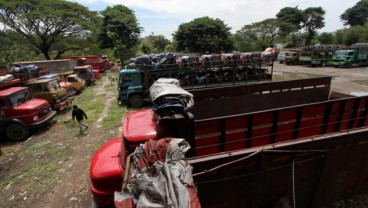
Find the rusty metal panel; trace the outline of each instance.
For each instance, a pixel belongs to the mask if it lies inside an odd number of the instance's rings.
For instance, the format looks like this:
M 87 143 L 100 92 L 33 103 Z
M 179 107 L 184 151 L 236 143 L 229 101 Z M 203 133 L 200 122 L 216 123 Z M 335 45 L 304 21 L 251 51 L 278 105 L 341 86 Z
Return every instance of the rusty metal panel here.
M 265 110 L 309 103 L 320 102 L 328 100 L 330 92 L 330 87 L 331 77 L 321 77 L 302 80 L 292 80 L 281 82 L 276 82 L 260 83 L 249 85 L 242 85 L 227 87 L 198 90 L 190 91 L 194 95 L 195 103 L 194 107 L 191 111 L 196 119 L 202 119 L 225 116 Z

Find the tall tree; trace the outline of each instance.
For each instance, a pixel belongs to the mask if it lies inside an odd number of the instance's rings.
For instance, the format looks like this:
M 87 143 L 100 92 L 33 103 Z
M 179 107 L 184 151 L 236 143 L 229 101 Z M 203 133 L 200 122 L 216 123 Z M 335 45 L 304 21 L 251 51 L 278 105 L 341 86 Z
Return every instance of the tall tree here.
M 320 44 L 333 44 L 334 42 L 334 35 L 335 34 L 331 33 L 324 32 L 322 33 L 317 36 L 317 40 L 318 40 Z
M 325 11 L 320 7 L 309 7 L 303 11 L 303 25 L 302 25 L 305 30 L 307 34 L 305 42 L 305 45 L 310 45 L 313 39 L 317 33 L 317 30 L 323 28 L 325 25 L 324 21 L 324 17 Z
M 100 43 L 101 48 L 111 48 L 115 50 L 114 54 L 120 58 L 122 63 L 126 60 L 130 58 L 136 54 L 132 52 L 132 48 L 136 48 L 139 42 L 139 36 L 141 32 L 142 28 L 138 24 L 136 17 L 133 11 L 126 7 L 122 5 L 116 5 L 112 7 L 108 7 L 100 13 L 103 15 L 103 22 L 100 34 L 99 33 L 98 39 Z
M 257 45 L 263 50 L 273 43 L 275 38 L 279 33 L 280 29 L 280 25 L 278 20 L 276 19 L 266 19 L 266 20 L 248 25 L 242 26 L 241 30 L 237 31 L 236 35 L 254 42 Z
M 151 43 L 152 43 L 153 47 L 154 47 L 154 51 L 159 52 L 164 52 L 165 50 L 166 45 L 170 44 L 170 42 L 169 40 L 164 37 L 166 36 L 160 35 L 156 35 L 152 34 L 145 38 Z
M 28 0 L 18 0 L 16 1 L 0 0 L 0 21 L 6 26 L 12 29 L 23 36 L 28 43 L 38 49 L 44 55 L 46 59 L 51 59 L 50 52 L 54 50 L 57 51 L 56 57 L 67 51 L 74 49 L 79 49 L 78 44 L 67 44 L 68 40 L 75 40 L 76 38 L 82 41 L 90 35 L 91 35 L 95 28 L 94 26 L 98 21 L 97 14 L 78 4 L 62 0 L 44 0 L 40 1 Z M 62 46 L 66 48 L 59 48 Z
M 291 33 L 292 32 L 296 32 L 301 29 L 301 24 L 303 20 L 303 11 L 299 9 L 297 8 L 299 7 L 285 7 L 280 10 L 276 15 L 276 16 L 280 23 L 280 34 L 284 35 L 285 36 Z
M 368 20 L 368 0 L 362 0 L 358 2 L 357 1 L 356 5 L 351 8 L 347 9 L 340 17 L 341 19 L 344 23 L 344 25 L 348 25 L 352 26 L 359 25 L 364 25 Z
M 177 50 L 180 51 L 194 52 L 198 52 L 202 53 L 207 51 L 211 53 L 215 52 L 228 51 L 233 50 L 233 43 L 230 38 L 231 35 L 230 30 L 231 28 L 226 25 L 222 20 L 218 19 L 214 19 L 207 17 L 203 17 L 195 19 L 190 22 L 179 25 L 178 30 L 174 34 L 174 39 L 177 44 Z

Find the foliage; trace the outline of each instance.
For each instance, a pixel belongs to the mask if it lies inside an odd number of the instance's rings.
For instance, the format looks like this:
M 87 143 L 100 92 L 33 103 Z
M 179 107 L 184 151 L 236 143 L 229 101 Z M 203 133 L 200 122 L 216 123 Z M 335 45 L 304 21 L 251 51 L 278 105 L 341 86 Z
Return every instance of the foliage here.
M 305 41 L 305 45 L 310 45 L 312 41 L 312 40 L 317 33 L 317 30 L 323 28 L 325 25 L 324 21 L 324 17 L 325 11 L 320 7 L 309 7 L 303 11 L 303 22 L 302 26 L 305 30 L 307 34 L 306 37 Z
M 297 32 L 300 28 L 301 30 L 301 23 L 303 20 L 303 11 L 299 9 L 297 8 L 299 7 L 284 7 L 286 8 L 282 8 L 276 15 L 277 18 L 281 24 L 280 25 L 280 31 L 283 36 L 285 36 L 293 32 Z
M 242 38 L 246 40 L 252 41 L 263 50 L 273 43 L 275 38 L 279 33 L 280 27 L 279 21 L 276 19 L 267 19 L 260 22 L 254 23 L 250 25 L 246 25 L 241 28 L 236 34 L 238 38 Z
M 365 34 L 367 34 L 368 30 L 368 26 L 364 27 L 359 25 L 356 26 L 354 26 L 345 31 L 343 37 L 343 43 L 347 45 L 351 45 L 358 42 L 367 42 L 368 40 Z
M 45 0 L 41 1 L 27 0 L 10 1 L 6 0 L 0 0 L 0 20 L 5 26 L 10 28 L 23 36 L 25 41 L 41 52 L 45 57 L 47 59 L 51 59 L 50 53 L 56 50 L 56 57 L 71 49 L 81 49 L 82 44 L 74 44 L 89 40 L 90 35 L 96 30 L 96 25 L 99 21 L 96 13 L 90 11 L 85 7 L 75 3 L 59 0 Z
M 10 64 L 16 62 L 27 60 L 32 60 L 37 59 L 38 55 L 34 51 L 31 45 L 25 44 L 26 42 L 22 36 L 14 31 L 10 30 L 6 30 L 0 33 L 0 66 L 8 68 L 10 68 Z
M 152 44 L 154 53 L 159 53 L 164 52 L 166 45 L 170 44 L 170 42 L 169 40 L 164 37 L 166 36 L 160 35 L 149 35 L 149 36 L 145 38 L 149 42 Z
M 321 44 L 333 44 L 334 42 L 334 34 L 332 33 L 322 32 L 324 33 L 319 34 L 317 37 L 318 42 Z
M 340 17 L 340 18 L 344 23 L 344 25 L 348 25 L 352 26 L 359 25 L 363 25 L 367 22 L 368 18 L 368 0 L 362 0 L 358 2 L 353 7 L 346 10 Z
M 305 33 L 304 35 L 304 33 L 296 32 L 298 33 L 294 33 L 290 34 L 290 35 L 287 40 L 286 43 L 285 47 L 289 48 L 290 47 L 300 47 L 304 46 Z
M 134 55 L 131 50 L 137 46 L 139 42 L 139 37 L 141 30 L 136 18 L 134 12 L 128 8 L 122 5 L 116 5 L 112 7 L 108 7 L 103 11 L 101 13 L 103 17 L 103 23 L 98 38 L 101 48 L 110 48 L 114 49 L 114 56 L 121 59 L 122 63 Z
M 218 19 L 214 19 L 207 17 L 203 17 L 195 19 L 190 22 L 179 25 L 178 30 L 174 34 L 174 39 L 177 43 L 177 51 L 193 52 L 197 52 L 201 53 L 205 52 L 214 53 L 224 51 L 231 51 L 233 48 L 233 43 L 230 39 L 230 28 L 222 20 Z
M 175 50 L 175 46 L 173 44 L 170 44 L 166 45 L 166 46 L 164 51 L 167 52 L 174 52 Z

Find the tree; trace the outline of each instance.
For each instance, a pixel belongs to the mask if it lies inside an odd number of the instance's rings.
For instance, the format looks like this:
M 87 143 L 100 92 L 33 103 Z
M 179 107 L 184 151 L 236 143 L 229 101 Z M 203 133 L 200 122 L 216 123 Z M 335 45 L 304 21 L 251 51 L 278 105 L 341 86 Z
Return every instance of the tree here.
M 16 62 L 27 60 L 32 60 L 37 59 L 37 58 L 39 54 L 35 53 L 34 50 L 31 45 L 25 44 L 24 45 L 25 39 L 25 38 L 16 32 L 12 30 L 6 30 L 0 33 L 0 66 L 6 66 L 4 67 L 10 68 L 10 64 Z
M 368 20 L 368 0 L 362 0 L 358 2 L 357 1 L 356 5 L 351 8 L 347 9 L 340 17 L 340 18 L 344 23 L 344 25 L 348 25 L 352 26 L 359 25 L 364 25 Z
M 114 54 L 118 56 L 121 60 L 122 65 L 124 61 L 132 57 L 132 49 L 137 47 L 139 40 L 139 36 L 142 29 L 139 25 L 137 21 L 136 17 L 133 11 L 126 7 L 122 5 L 116 5 L 112 7 L 108 7 L 100 13 L 103 15 L 103 22 L 99 36 L 98 34 L 98 39 L 100 43 L 101 48 L 111 48 L 115 50 Z
M 145 38 L 152 44 L 154 48 L 154 52 L 155 51 L 159 53 L 164 51 L 166 46 L 166 45 L 170 44 L 170 42 L 169 40 L 164 37 L 166 36 L 160 35 L 156 35 L 152 34 Z
M 334 42 L 334 35 L 335 34 L 331 33 L 324 32 L 322 33 L 317 36 L 317 40 L 318 40 L 320 44 L 333 44 Z
M 177 45 L 177 51 L 196 52 L 202 53 L 206 51 L 211 53 L 216 52 L 227 51 L 231 51 L 233 48 L 233 43 L 230 39 L 231 34 L 230 31 L 231 28 L 226 25 L 222 20 L 218 19 L 214 19 L 207 17 L 204 17 L 195 19 L 190 22 L 179 25 L 178 30 L 174 34 L 174 39 Z
M 312 41 L 312 40 L 317 33 L 317 30 L 322 28 L 325 26 L 323 14 L 324 16 L 325 12 L 321 7 L 309 7 L 303 11 L 303 24 L 302 26 L 305 30 L 307 34 L 305 42 L 305 45 L 310 45 Z
M 243 26 L 236 34 L 244 39 L 247 39 L 252 41 L 257 45 L 263 50 L 273 43 L 275 38 L 279 33 L 280 29 L 280 25 L 278 20 L 276 19 L 266 19 L 266 20 L 248 25 Z
M 69 40 L 82 40 L 90 35 L 95 28 L 94 26 L 98 21 L 97 14 L 88 10 L 87 8 L 75 3 L 59 0 L 45 0 L 41 1 L 27 0 L 10 1 L 6 0 L 0 0 L 0 20 L 5 26 L 10 28 L 23 36 L 25 41 L 39 50 L 44 55 L 46 59 L 51 59 L 50 55 L 50 51 L 57 50 L 57 57 L 68 50 L 79 49 L 79 44 L 67 44 Z
M 301 24 L 303 20 L 303 11 L 299 9 L 297 8 L 299 7 L 285 7 L 280 10 L 276 15 L 277 19 L 280 23 L 280 35 L 281 33 L 284 37 L 285 36 L 293 32 L 296 32 L 301 29 Z

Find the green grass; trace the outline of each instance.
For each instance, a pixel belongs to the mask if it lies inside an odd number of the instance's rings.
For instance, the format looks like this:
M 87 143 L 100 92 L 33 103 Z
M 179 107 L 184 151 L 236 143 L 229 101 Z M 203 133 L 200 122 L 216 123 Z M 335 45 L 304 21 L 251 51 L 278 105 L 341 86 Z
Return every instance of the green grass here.
M 126 112 L 126 108 L 119 105 L 117 101 L 118 100 L 113 100 L 110 106 L 110 108 L 107 117 L 104 118 L 102 124 L 103 128 L 108 129 L 115 128 L 121 126 L 122 122 L 122 118 L 125 116 Z

